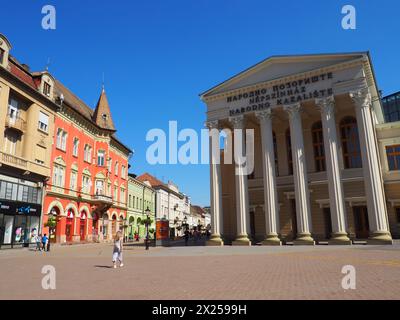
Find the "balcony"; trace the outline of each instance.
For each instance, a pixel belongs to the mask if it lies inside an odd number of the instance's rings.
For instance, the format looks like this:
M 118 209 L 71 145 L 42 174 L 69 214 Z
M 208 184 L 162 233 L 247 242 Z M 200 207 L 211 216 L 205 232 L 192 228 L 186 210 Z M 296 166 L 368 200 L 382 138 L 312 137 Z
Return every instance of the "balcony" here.
M 0 161 L 5 164 L 8 165 L 25 169 L 29 168 L 28 167 L 28 161 L 13 155 L 1 152 L 0 153 Z
M 102 194 L 97 194 L 92 196 L 92 200 L 97 203 L 108 204 L 113 204 L 113 200 L 112 197 L 107 196 Z
M 6 128 L 15 130 L 21 133 L 27 132 L 26 131 L 27 124 L 26 121 L 21 118 L 17 116 L 17 117 L 10 116 L 10 114 L 8 114 L 6 120 L 5 126 Z

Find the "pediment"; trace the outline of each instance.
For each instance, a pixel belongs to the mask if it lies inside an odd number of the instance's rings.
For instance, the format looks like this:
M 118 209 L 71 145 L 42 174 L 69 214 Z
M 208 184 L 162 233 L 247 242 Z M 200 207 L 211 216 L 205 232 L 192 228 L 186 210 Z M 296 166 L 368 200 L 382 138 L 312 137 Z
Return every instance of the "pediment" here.
M 277 56 L 271 57 L 253 66 L 203 93 L 201 96 L 206 97 L 237 89 L 264 82 L 278 79 L 301 73 L 308 72 L 346 62 L 350 62 L 362 58 L 367 57 L 368 53 L 362 53 L 328 54 L 307 55 L 295 56 Z

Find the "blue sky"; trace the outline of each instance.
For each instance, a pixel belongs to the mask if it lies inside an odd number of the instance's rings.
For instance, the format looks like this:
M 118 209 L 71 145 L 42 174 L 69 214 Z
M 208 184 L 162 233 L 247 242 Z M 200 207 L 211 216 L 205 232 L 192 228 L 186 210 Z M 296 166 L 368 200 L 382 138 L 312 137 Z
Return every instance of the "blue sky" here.
M 146 132 L 153 128 L 167 129 L 169 120 L 177 120 L 179 129 L 188 128 L 201 129 L 205 120 L 205 105 L 200 101 L 198 94 L 233 75 L 271 55 L 358 51 L 371 50 L 379 87 L 386 94 L 400 90 L 398 78 L 400 63 L 399 19 L 400 5 L 397 0 L 341 1 L 289 0 L 285 1 L 219 0 L 96 1 L 92 0 L 40 1 L 15 0 L 3 3 L 0 22 L 0 32 L 6 35 L 13 45 L 12 54 L 23 63 L 30 65 L 32 70 L 43 70 L 49 57 L 51 59 L 50 72 L 84 100 L 90 106 L 94 107 L 100 93 L 103 71 L 105 75 L 105 85 L 119 137 L 136 151 L 131 161 L 133 173 L 151 172 L 164 180 L 172 179 L 183 191 L 191 196 L 193 202 L 202 205 L 209 205 L 209 170 L 207 165 L 175 165 L 151 166 L 146 163 L 146 150 L 149 145 L 145 140 Z M 57 30 L 46 31 L 41 28 L 41 7 L 46 4 L 55 5 L 57 12 Z M 357 30 L 343 30 L 341 26 L 341 8 L 348 3 L 357 8 Z

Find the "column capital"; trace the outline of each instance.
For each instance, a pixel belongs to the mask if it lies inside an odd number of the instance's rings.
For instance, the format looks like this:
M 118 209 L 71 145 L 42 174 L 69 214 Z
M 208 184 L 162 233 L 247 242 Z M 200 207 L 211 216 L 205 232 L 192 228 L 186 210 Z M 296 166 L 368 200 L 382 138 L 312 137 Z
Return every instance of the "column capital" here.
M 270 108 L 262 111 L 257 111 L 256 110 L 255 115 L 260 121 L 268 119 L 272 119 L 272 111 Z
M 335 104 L 335 100 L 333 95 L 332 95 L 325 98 L 315 99 L 315 103 L 316 105 L 323 114 L 327 114 L 331 115 L 333 112 Z
M 236 129 L 243 129 L 244 125 L 245 119 L 243 115 L 238 115 L 240 116 L 229 117 L 229 122 L 231 122 L 235 130 Z
M 291 119 L 292 119 L 298 116 L 300 112 L 301 106 L 301 104 L 299 103 L 293 103 L 295 104 L 285 105 L 284 104 L 283 108 L 288 114 Z
M 371 95 L 368 88 L 362 88 L 362 89 L 350 92 L 350 97 L 355 105 L 358 107 L 366 107 L 368 108 L 372 106 L 372 102 Z
M 219 129 L 219 121 L 217 120 L 209 120 L 204 123 L 204 126 L 209 129 Z

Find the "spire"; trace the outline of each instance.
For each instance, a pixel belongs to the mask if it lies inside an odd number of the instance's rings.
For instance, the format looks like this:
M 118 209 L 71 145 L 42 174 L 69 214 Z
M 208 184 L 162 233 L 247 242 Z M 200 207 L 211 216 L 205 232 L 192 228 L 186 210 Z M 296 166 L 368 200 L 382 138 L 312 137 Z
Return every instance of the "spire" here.
M 95 121 L 97 125 L 104 129 L 110 130 L 112 131 L 116 131 L 113 122 L 110 109 L 105 90 L 103 85 L 102 91 L 99 99 L 93 116 L 93 120 Z

